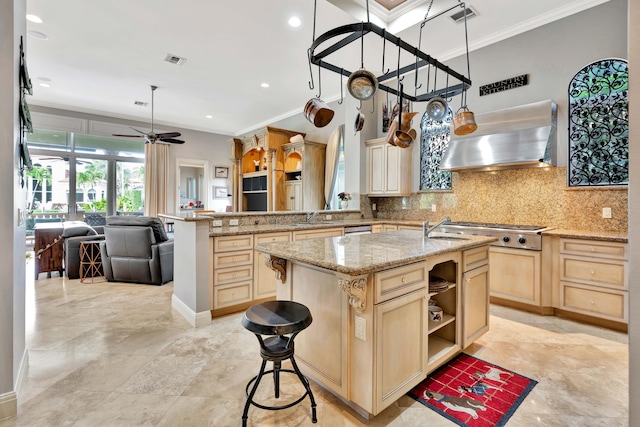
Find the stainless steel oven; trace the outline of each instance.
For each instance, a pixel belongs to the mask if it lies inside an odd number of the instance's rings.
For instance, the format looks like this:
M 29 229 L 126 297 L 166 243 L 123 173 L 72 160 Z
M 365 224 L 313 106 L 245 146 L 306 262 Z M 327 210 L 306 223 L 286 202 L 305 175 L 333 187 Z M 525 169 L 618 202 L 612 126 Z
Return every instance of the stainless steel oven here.
M 539 310 L 543 305 L 541 274 L 542 231 L 549 228 L 543 226 L 499 224 L 468 222 L 453 222 L 440 226 L 437 231 L 451 233 L 492 236 L 499 239 L 491 244 L 490 253 L 490 271 L 489 275 L 491 302 L 502 303 L 520 308 Z

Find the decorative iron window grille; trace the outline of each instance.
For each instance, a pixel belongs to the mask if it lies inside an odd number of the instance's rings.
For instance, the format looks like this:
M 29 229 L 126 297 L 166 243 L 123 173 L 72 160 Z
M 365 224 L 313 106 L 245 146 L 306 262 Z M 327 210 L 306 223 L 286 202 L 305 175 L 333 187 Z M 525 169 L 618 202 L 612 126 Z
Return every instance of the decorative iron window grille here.
M 452 172 L 439 170 L 443 155 L 448 146 L 450 139 L 450 132 L 453 113 L 449 107 L 447 115 L 442 121 L 435 121 L 429 117 L 426 111 L 422 118 L 420 126 L 421 130 L 420 159 L 420 190 L 452 190 Z
M 629 138 L 628 129 L 628 61 L 621 59 L 609 58 L 596 61 L 582 68 L 572 79 L 568 88 L 569 114 L 568 171 L 568 187 L 628 185 L 629 176 L 628 165 Z

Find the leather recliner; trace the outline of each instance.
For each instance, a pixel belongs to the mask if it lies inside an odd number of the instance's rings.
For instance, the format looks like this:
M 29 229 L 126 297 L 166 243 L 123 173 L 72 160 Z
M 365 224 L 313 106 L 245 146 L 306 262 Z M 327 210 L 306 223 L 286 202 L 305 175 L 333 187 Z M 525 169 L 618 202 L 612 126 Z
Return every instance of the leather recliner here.
M 100 245 L 102 264 L 105 278 L 109 281 L 128 282 L 161 285 L 173 280 L 173 240 L 169 240 L 165 231 L 163 222 L 157 218 L 137 216 L 111 216 L 106 219 L 104 230 L 105 239 Z

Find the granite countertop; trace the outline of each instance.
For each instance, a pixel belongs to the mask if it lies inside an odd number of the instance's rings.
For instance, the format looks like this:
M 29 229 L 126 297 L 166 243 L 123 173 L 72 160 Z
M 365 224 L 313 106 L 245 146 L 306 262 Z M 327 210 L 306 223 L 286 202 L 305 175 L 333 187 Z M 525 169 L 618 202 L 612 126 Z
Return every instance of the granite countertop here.
M 365 219 L 347 220 L 323 221 L 313 221 L 310 223 L 293 223 L 271 224 L 244 225 L 232 226 L 212 227 L 209 235 L 213 237 L 235 235 L 280 232 L 302 231 L 314 229 L 333 228 L 340 228 L 348 226 L 383 224 L 408 225 L 422 227 L 422 221 L 399 220 Z
M 408 264 L 441 254 L 449 252 L 462 250 L 483 245 L 498 240 L 492 237 L 467 235 L 463 237 L 442 233 L 432 233 L 431 238 L 423 239 L 422 231 L 401 230 L 391 233 L 381 233 L 327 238 L 278 243 L 272 243 L 256 246 L 256 250 L 281 258 L 311 265 L 351 275 L 360 275 Z M 446 237 L 446 239 L 438 239 L 438 237 Z
M 567 238 L 604 241 L 610 241 L 615 242 L 628 243 L 628 233 L 622 232 L 613 232 L 611 231 L 601 232 L 586 230 L 551 229 L 543 232 L 543 235 L 555 236 Z

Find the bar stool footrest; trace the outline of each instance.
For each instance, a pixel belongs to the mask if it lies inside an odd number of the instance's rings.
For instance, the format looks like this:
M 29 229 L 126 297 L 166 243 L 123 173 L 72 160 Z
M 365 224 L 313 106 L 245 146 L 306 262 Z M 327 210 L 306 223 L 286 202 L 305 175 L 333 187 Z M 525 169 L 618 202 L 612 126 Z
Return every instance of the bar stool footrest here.
M 250 404 L 259 408 L 267 410 L 280 410 L 289 408 L 294 406 L 301 402 L 309 395 L 309 391 L 305 391 L 305 393 L 299 398 L 297 400 L 286 405 L 278 406 L 266 406 L 256 402 L 252 399 L 250 402 Z M 245 392 L 247 399 L 249 396 L 249 389 L 251 385 L 255 382 L 259 375 L 257 375 L 249 381 L 246 387 Z M 298 375 L 296 371 L 289 369 L 280 369 L 279 372 L 283 372 L 292 373 Z M 263 375 L 266 375 L 274 372 L 274 370 L 272 369 L 264 372 Z M 306 383 L 306 387 L 310 387 L 307 379 L 304 377 Z

